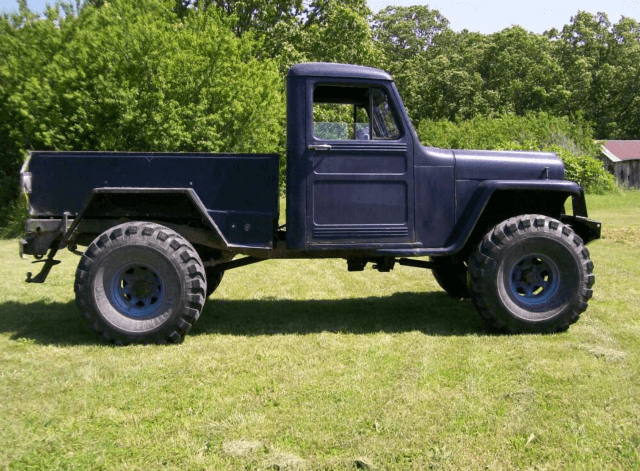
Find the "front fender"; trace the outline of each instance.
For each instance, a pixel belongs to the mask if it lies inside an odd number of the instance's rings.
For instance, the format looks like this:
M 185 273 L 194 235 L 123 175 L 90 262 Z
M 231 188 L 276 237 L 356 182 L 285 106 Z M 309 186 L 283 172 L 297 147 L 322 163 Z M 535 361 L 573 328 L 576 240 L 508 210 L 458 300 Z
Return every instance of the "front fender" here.
M 577 183 L 563 180 L 533 180 L 527 181 L 517 180 L 513 181 L 495 180 L 486 180 L 479 184 L 457 222 L 452 233 L 447 242 L 447 246 L 454 251 L 458 251 L 464 246 L 483 215 L 492 196 L 497 190 L 518 191 L 530 191 L 540 194 L 544 193 L 558 195 L 572 196 L 575 215 L 587 217 L 583 190 Z

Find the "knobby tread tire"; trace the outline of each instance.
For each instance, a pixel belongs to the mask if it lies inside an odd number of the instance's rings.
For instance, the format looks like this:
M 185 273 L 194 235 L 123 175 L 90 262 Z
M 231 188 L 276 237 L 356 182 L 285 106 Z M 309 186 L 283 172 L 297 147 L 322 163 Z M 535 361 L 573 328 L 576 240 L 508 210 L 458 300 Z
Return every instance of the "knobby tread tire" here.
M 208 266 L 205 270 L 207 282 L 207 289 L 206 296 L 207 298 L 211 296 L 219 286 L 221 282 L 224 275 L 224 270 L 216 270 L 213 268 L 208 268 Z
M 470 297 L 467 284 L 467 267 L 463 264 L 454 260 L 452 257 L 435 257 L 430 260 L 437 264 L 437 268 L 432 268 L 432 273 L 436 281 L 439 285 L 449 296 L 457 299 Z
M 470 258 L 469 265 L 469 293 L 473 304 L 481 317 L 494 328 L 509 333 L 551 333 L 565 331 L 572 324 L 578 321 L 581 314 L 588 308 L 588 300 L 592 297 L 595 278 L 589 252 L 582 239 L 568 226 L 553 218 L 541 215 L 524 215 L 511 218 L 499 224 L 485 236 Z M 568 297 L 567 302 L 558 309 L 558 313 L 550 318 L 542 321 L 534 321 L 517 316 L 496 294 L 496 287 L 500 263 L 504 261 L 506 251 L 520 244 L 525 244 L 533 239 L 544 239 L 562 246 L 571 254 L 571 259 L 576 261 L 574 268 L 579 279 L 573 282 L 578 286 Z M 566 266 L 559 271 L 567 273 Z M 561 279 L 561 287 L 565 285 Z
M 158 224 L 142 222 L 128 222 L 109 229 L 95 239 L 89 246 L 81 258 L 76 273 L 74 289 L 80 314 L 88 323 L 89 328 L 107 342 L 123 345 L 134 343 L 171 343 L 180 342 L 198 319 L 203 308 L 207 289 L 205 270 L 198 254 L 190 243 L 174 231 Z M 94 293 L 97 267 L 108 265 L 111 254 L 118 249 L 134 247 L 153 253 L 156 258 L 161 257 L 177 271 L 173 275 L 179 282 L 179 290 L 181 302 L 176 302 L 175 311 L 153 329 L 137 331 L 123 331 L 108 321 L 102 311 L 105 306 L 96 300 Z

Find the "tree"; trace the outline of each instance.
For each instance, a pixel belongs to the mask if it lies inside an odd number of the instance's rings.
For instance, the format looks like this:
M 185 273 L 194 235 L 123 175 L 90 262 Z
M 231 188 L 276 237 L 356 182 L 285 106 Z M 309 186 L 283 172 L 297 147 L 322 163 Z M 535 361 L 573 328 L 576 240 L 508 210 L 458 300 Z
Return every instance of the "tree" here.
M 414 58 L 403 62 L 394 75 L 411 119 L 415 122 L 425 119 L 437 120 L 442 119 L 454 120 L 471 118 L 477 114 L 486 114 L 490 112 L 489 105 L 483 95 L 483 80 L 479 72 L 479 65 L 487 45 L 486 37 L 478 33 L 471 33 L 465 30 L 459 34 L 447 29 L 439 34 L 426 52 L 419 54 Z
M 549 35 L 555 42 L 555 54 L 565 73 L 567 89 L 569 93 L 563 113 L 568 114 L 584 113 L 585 117 L 594 123 L 596 136 L 603 138 L 615 131 L 616 126 L 609 108 L 616 75 L 616 58 L 620 48 L 607 15 L 603 13 L 593 14 L 580 10 L 571 20 L 570 24 L 564 26 L 561 33 L 553 31 Z
M 177 0 L 177 9 L 181 16 L 188 12 L 189 8 L 204 10 L 211 8 L 215 9 L 232 20 L 233 29 L 236 35 L 240 37 L 250 31 L 262 35 L 272 31 L 280 22 L 288 22 L 298 17 L 302 13 L 303 5 L 303 0 L 285 0 L 281 1 L 265 0 Z
M 282 74 L 293 64 L 308 61 L 345 62 L 372 65 L 381 62 L 373 43 L 368 20 L 370 13 L 365 0 L 288 0 L 281 2 L 270 0 L 177 0 L 176 12 L 182 17 L 199 10 L 207 11 L 215 10 L 228 20 L 238 38 L 250 33 L 262 46 L 255 49 L 257 58 L 269 58 L 277 60 Z
M 26 13 L 0 21 L 0 47 L 9 53 L 0 60 L 0 131 L 4 148 L 2 179 L 9 178 L 10 195 L 1 195 L 5 200 L 15 198 L 17 177 L 26 149 L 154 151 L 280 152 L 284 145 L 284 92 L 275 62 L 255 59 L 256 44 L 250 36 L 238 38 L 214 9 L 194 12 L 180 19 L 172 10 L 172 0 L 112 0 L 101 7 L 85 6 L 78 17 L 58 18 L 52 14 L 41 20 Z
M 619 22 L 613 26 L 614 33 L 619 49 L 616 59 L 616 67 L 613 78 L 612 83 L 614 89 L 610 109 L 610 113 L 616 118 L 609 123 L 613 131 L 608 137 L 615 137 L 621 139 L 640 139 L 640 82 L 638 78 L 640 74 L 640 25 L 635 19 L 623 17 Z
M 140 150 L 265 152 L 277 150 L 280 142 L 279 120 L 283 112 L 282 86 L 273 63 L 267 60 L 258 62 L 254 57 L 251 37 L 237 39 L 215 11 L 199 11 L 180 19 L 173 13 L 166 2 L 159 0 L 143 0 L 135 3 L 117 0 L 98 9 L 86 8 L 80 18 L 76 35 L 53 64 L 51 74 L 65 71 L 57 81 L 63 102 L 59 108 L 69 110 L 55 118 L 74 131 L 72 138 L 67 137 L 65 144 L 73 148 L 85 146 L 102 149 Z
M 566 100 L 568 93 L 565 89 L 562 70 L 552 54 L 552 47 L 548 38 L 527 31 L 519 26 L 512 26 L 487 37 L 487 46 L 479 63 L 478 71 L 482 78 L 485 98 L 490 105 L 492 112 L 499 114 L 509 112 L 521 115 L 528 111 L 553 111 L 559 109 Z
M 414 58 L 418 55 L 427 51 L 434 43 L 435 37 L 449 28 L 449 21 L 437 10 L 432 10 L 426 5 L 415 5 L 410 7 L 394 6 L 389 6 L 373 16 L 372 27 L 374 34 L 374 38 L 380 45 L 386 55 L 388 63 L 400 63 Z
M 310 61 L 339 62 L 373 66 L 380 64 L 381 58 L 375 46 L 368 20 L 370 12 L 364 0 L 337 1 L 333 0 L 313 0 L 308 11 L 308 17 L 301 27 L 299 39 L 301 45 L 299 50 L 303 53 L 306 59 Z
M 19 3 L 19 8 L 17 12 L 0 16 L 0 102 L 0 225 L 7 217 L 12 204 L 18 193 L 19 170 L 25 157 L 26 150 L 40 144 L 39 138 L 24 130 L 33 129 L 43 124 L 40 120 L 54 107 L 49 95 L 50 85 L 43 75 L 50 59 L 60 51 L 66 39 L 68 30 L 75 19 L 72 15 L 68 17 L 59 17 L 57 9 L 47 9 L 44 18 L 40 20 L 38 15 L 30 11 L 24 0 Z

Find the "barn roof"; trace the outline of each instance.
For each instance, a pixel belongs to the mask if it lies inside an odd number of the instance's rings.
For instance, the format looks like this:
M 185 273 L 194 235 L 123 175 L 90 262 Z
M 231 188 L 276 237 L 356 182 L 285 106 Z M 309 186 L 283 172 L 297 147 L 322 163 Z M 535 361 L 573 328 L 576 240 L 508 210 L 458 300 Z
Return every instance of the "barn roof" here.
M 640 160 L 640 140 L 608 140 L 602 147 L 602 153 L 613 162 L 617 162 L 631 160 Z

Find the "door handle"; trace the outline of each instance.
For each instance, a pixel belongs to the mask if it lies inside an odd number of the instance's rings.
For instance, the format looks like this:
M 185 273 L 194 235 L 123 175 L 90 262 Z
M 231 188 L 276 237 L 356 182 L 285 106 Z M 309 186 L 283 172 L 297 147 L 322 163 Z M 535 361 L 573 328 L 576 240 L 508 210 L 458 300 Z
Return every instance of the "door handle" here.
M 331 145 L 309 145 L 308 148 L 310 150 L 322 151 L 326 151 L 331 150 Z

